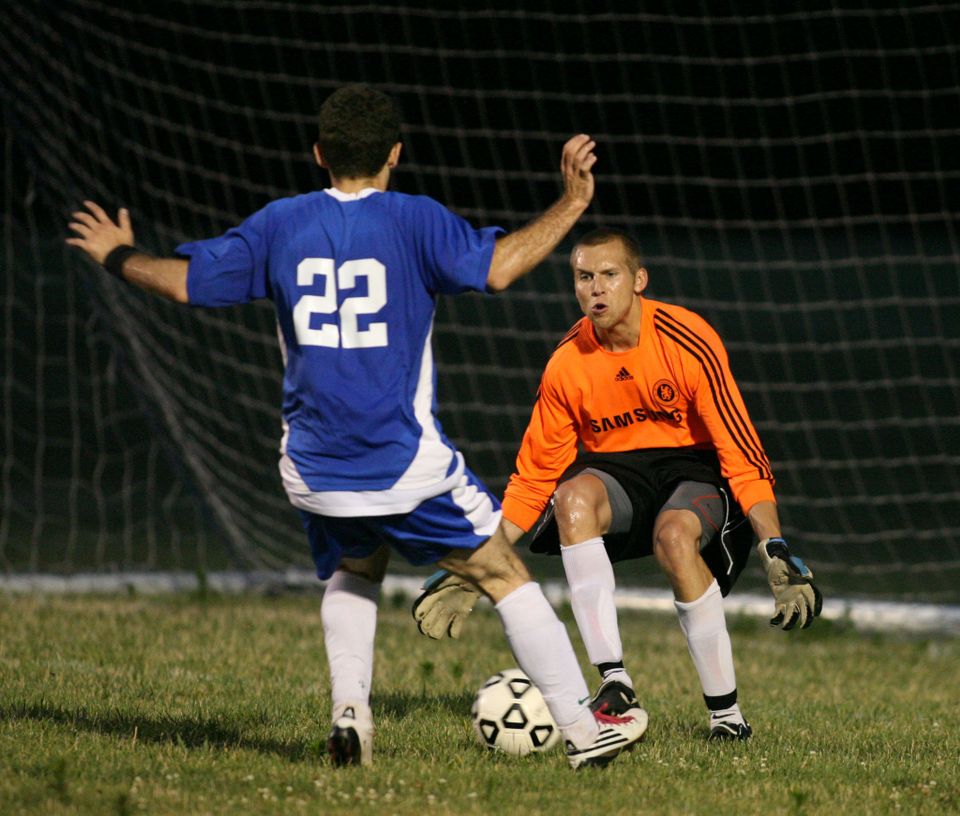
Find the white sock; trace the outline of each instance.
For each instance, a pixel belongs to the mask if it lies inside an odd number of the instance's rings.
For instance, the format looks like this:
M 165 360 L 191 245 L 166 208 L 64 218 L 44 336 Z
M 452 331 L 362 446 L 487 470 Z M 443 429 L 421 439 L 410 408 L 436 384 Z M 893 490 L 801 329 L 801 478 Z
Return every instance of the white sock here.
M 720 697 L 733 693 L 736 689 L 736 682 L 731 643 L 726 627 L 721 591 L 715 579 L 701 597 L 689 603 L 674 601 L 681 627 L 686 636 L 689 650 L 700 679 L 704 695 L 710 697 Z
M 711 711 L 711 722 L 722 720 L 729 722 L 737 722 L 747 724 L 737 703 L 734 703 L 731 707 L 720 710 Z
M 561 555 L 571 596 L 571 606 L 590 661 L 595 665 L 622 661 L 623 653 L 614 598 L 615 579 L 612 566 L 600 536 L 574 545 L 561 547 Z
M 327 583 L 321 605 L 321 614 L 324 630 L 326 650 L 330 673 L 333 711 L 341 710 L 346 703 L 368 705 L 372 678 L 374 643 L 380 584 L 338 569 Z
M 614 680 L 628 686 L 633 689 L 634 685 L 630 676 L 626 673 L 625 669 L 617 668 L 603 673 L 601 682 L 605 682 L 609 680 Z
M 540 690 L 550 711 L 564 736 L 579 748 L 589 745 L 596 737 L 599 730 L 595 719 L 586 704 L 590 696 L 576 656 L 566 630 L 536 583 L 528 582 L 512 592 L 494 606 L 501 618 L 507 638 L 518 664 Z

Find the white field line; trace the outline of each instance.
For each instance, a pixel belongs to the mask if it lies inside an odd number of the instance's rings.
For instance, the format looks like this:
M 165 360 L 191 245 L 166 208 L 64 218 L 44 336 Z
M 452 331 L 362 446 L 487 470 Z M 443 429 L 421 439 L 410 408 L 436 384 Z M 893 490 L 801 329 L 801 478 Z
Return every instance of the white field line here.
M 140 573 L 82 573 L 66 576 L 47 574 L 16 574 L 0 575 L 0 591 L 12 594 L 112 594 L 128 592 L 147 595 L 181 592 L 197 592 L 201 585 L 197 574 L 184 572 L 144 572 Z M 828 598 L 821 613 L 825 619 L 846 621 L 862 630 L 890 630 L 919 633 L 942 633 L 960 637 L 960 606 Z M 281 572 L 213 572 L 205 576 L 206 586 L 212 591 L 229 594 L 274 592 L 296 590 L 319 590 L 322 586 L 313 573 L 306 570 L 290 570 Z M 674 612 L 672 592 L 665 590 L 622 587 L 615 592 L 616 606 L 621 609 Z M 735 592 L 724 600 L 726 613 L 769 618 L 773 610 L 771 596 Z M 424 577 L 387 575 L 383 584 L 384 596 L 400 594 L 412 599 L 419 594 Z M 569 592 L 565 583 L 558 581 L 543 581 L 542 585 L 547 598 L 555 605 L 569 601 Z

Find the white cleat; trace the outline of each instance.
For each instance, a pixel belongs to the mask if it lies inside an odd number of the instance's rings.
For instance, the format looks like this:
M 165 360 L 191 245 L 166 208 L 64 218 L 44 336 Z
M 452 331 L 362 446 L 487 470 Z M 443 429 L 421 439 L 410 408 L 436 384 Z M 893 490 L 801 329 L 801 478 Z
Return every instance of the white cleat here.
M 578 749 L 568 740 L 566 745 L 568 762 L 574 770 L 587 766 L 603 767 L 610 762 L 625 749 L 632 748 L 643 736 L 648 726 L 648 713 L 638 706 L 626 710 L 620 715 L 611 715 L 600 712 L 594 712 L 594 716 L 600 728 L 599 734 L 592 744 Z
M 327 741 L 327 752 L 333 766 L 356 765 L 363 765 L 367 766 L 372 764 L 372 741 L 374 729 L 370 707 L 362 703 L 349 703 L 340 705 L 334 710 L 333 725 Z

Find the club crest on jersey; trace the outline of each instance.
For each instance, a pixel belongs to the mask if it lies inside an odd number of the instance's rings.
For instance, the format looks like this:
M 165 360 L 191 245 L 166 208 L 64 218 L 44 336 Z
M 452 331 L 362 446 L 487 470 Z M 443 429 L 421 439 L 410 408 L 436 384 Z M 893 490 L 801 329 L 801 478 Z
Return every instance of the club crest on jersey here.
M 677 401 L 678 397 L 678 392 L 675 386 L 669 380 L 663 379 L 657 382 L 653 388 L 653 395 L 656 401 L 664 405 L 671 405 Z

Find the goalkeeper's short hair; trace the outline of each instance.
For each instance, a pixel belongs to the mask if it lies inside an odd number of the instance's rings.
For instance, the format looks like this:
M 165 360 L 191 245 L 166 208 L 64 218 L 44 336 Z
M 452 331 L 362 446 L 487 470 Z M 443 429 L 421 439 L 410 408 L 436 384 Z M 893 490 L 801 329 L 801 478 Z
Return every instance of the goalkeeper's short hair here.
M 602 226 L 591 230 L 580 237 L 576 242 L 576 246 L 596 246 L 612 240 L 618 240 L 621 244 L 626 259 L 630 267 L 634 270 L 639 269 L 643 264 L 642 251 L 638 241 L 629 233 L 620 229 Z
M 320 109 L 318 140 L 326 163 L 331 173 L 339 178 L 360 178 L 374 176 L 386 163 L 390 150 L 400 139 L 400 117 L 394 101 L 387 95 L 367 85 L 355 84 L 341 87 L 327 98 Z

